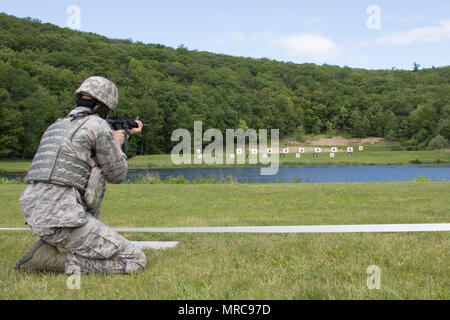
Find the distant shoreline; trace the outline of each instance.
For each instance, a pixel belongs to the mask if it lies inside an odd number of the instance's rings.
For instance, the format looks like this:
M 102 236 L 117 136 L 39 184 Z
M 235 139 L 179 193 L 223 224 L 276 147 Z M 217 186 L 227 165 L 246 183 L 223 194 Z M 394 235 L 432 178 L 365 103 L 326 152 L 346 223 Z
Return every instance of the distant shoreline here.
M 335 158 L 330 158 L 329 153 L 324 152 L 320 153 L 318 158 L 314 159 L 312 153 L 308 153 L 302 154 L 300 159 L 296 158 L 296 154 L 292 153 L 286 154 L 284 159 L 279 159 L 279 166 L 285 167 L 288 166 L 352 166 L 375 165 L 402 165 L 425 164 L 450 164 L 450 151 L 365 151 L 361 152 L 355 151 L 350 158 L 346 153 L 340 152 L 335 154 Z M 256 164 L 248 164 L 248 160 L 243 164 L 190 164 L 176 165 L 172 163 L 170 154 L 165 154 L 161 155 L 148 155 L 129 158 L 128 165 L 128 170 L 168 169 L 209 168 L 255 167 L 262 167 L 268 165 Z M 0 173 L 23 173 L 28 172 L 32 160 L 0 160 Z

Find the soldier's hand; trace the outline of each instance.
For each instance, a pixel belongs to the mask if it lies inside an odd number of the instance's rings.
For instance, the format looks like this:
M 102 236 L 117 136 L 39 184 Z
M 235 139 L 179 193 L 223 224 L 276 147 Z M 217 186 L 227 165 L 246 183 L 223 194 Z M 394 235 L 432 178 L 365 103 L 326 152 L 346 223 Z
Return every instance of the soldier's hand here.
M 125 136 L 125 134 L 124 130 L 112 130 L 113 135 L 114 139 L 119 147 L 120 148 L 121 148 L 124 142 Z
M 129 131 L 131 135 L 140 134 L 142 133 L 143 124 L 142 123 L 140 120 L 136 120 L 134 121 L 138 124 L 138 128 L 133 128 L 129 130 Z

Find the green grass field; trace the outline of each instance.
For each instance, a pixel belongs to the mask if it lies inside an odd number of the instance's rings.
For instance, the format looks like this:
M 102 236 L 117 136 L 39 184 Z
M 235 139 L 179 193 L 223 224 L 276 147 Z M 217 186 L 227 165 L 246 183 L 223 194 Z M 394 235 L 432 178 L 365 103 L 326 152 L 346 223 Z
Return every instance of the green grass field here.
M 295 158 L 295 153 L 288 153 L 285 158 L 279 160 L 280 166 L 313 166 L 317 165 L 321 166 L 338 165 L 385 165 L 392 164 L 396 165 L 407 164 L 434 163 L 450 163 L 450 152 L 446 151 L 388 151 L 384 145 L 379 146 L 367 146 L 364 152 L 355 151 L 352 157 L 348 157 L 346 153 L 342 152 L 336 153 L 335 158 L 331 159 L 329 153 L 321 153 L 317 159 L 313 158 L 313 153 L 306 153 L 302 155 L 300 159 Z M 176 165 L 172 162 L 170 153 L 162 155 L 151 155 L 131 157 L 128 161 L 129 169 L 152 169 L 175 168 L 214 167 L 220 167 L 243 166 L 243 164 L 238 165 L 236 160 L 234 165 L 226 165 L 225 157 L 222 165 L 218 164 L 206 165 L 208 164 L 194 164 L 193 155 L 191 164 Z M 0 160 L 0 172 L 27 172 L 31 164 L 31 161 L 13 160 Z M 249 165 L 249 160 L 245 158 L 245 165 Z
M 450 152 L 442 151 L 380 151 L 376 150 L 361 152 L 354 152 L 351 158 L 345 152 L 336 153 L 334 159 L 330 158 L 329 153 L 321 153 L 318 158 L 314 158 L 312 153 L 308 153 L 302 154 L 300 159 L 296 158 L 295 153 L 290 153 L 286 155 L 284 159 L 280 158 L 279 162 L 280 166 L 311 166 L 350 165 L 387 165 L 392 164 L 396 165 L 407 164 L 434 163 L 450 163 Z M 222 166 L 218 164 L 206 165 L 207 164 L 199 165 L 193 164 L 193 159 L 190 164 L 176 165 L 172 163 L 171 155 L 149 155 L 145 156 L 138 156 L 133 158 L 128 161 L 130 169 L 173 168 L 180 167 L 180 168 L 201 167 L 218 167 L 235 166 L 238 164 L 232 165 L 226 165 L 225 159 Z M 245 159 L 245 165 L 249 165 L 249 159 Z M 257 157 L 252 155 L 250 157 Z
M 0 299 L 449 299 L 449 232 L 411 233 L 332 234 L 123 234 L 131 240 L 181 241 L 178 247 L 165 250 L 145 250 L 149 264 L 144 272 L 129 276 L 86 275 L 81 277 L 81 290 L 69 290 L 66 285 L 67 276 L 48 274 L 15 274 L 12 270 L 15 262 L 34 242 L 31 232 L 0 232 Z M 111 227 L 159 227 L 277 225 L 373 224 L 416 223 L 450 223 L 449 182 L 390 182 L 381 183 L 226 185 L 109 185 L 104 204 L 102 220 Z M 24 227 L 18 199 L 26 185 L 0 185 L 0 227 Z M 370 265 L 377 265 L 381 270 L 381 290 L 368 290 L 366 284 L 369 275 L 365 272 Z

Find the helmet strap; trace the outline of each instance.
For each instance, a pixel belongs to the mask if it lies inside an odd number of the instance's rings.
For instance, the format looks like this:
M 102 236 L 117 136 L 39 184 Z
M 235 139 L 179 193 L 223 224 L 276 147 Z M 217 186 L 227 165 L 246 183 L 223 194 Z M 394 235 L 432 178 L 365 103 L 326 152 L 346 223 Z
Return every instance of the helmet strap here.
M 77 106 L 86 107 L 91 109 L 90 115 L 91 114 L 98 114 L 101 118 L 105 119 L 107 116 L 110 110 L 107 106 L 96 99 L 82 99 L 82 95 L 78 95 L 77 98 Z
M 106 119 L 110 110 L 107 106 L 102 103 L 99 103 L 94 107 L 93 112 L 98 114 L 101 118 Z

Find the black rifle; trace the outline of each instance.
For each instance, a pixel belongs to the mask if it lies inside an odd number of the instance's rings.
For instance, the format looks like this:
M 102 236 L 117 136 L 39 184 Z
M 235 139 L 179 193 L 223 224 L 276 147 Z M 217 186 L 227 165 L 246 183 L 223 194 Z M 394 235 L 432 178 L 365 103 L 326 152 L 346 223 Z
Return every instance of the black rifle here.
M 111 118 L 107 119 L 105 119 L 108 124 L 115 130 L 124 130 L 125 135 L 124 139 L 124 143 L 122 146 L 122 150 L 125 154 L 129 151 L 128 138 L 130 134 L 129 130 L 133 128 L 137 128 L 139 127 L 136 121 L 137 120 L 139 120 L 139 115 L 135 120 L 123 118 L 119 118 L 121 117 L 117 115 Z M 150 125 L 146 124 L 143 124 L 144 127 L 148 127 Z

